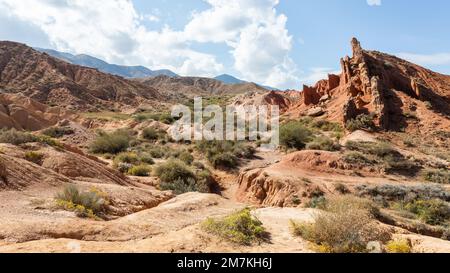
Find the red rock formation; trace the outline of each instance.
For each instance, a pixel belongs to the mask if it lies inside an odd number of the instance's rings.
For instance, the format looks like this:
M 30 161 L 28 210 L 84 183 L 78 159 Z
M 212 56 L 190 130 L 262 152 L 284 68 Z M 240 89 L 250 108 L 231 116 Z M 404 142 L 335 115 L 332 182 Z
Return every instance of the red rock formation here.
M 319 103 L 322 97 L 331 95 L 332 90 L 336 89 L 339 85 L 341 80 L 339 76 L 331 74 L 329 74 L 327 80 L 323 80 L 319 81 L 314 87 L 303 86 L 303 102 L 307 105 L 312 105 L 310 104 L 316 105 Z
M 20 130 L 36 131 L 56 124 L 59 120 L 73 116 L 75 114 L 60 107 L 50 107 L 24 96 L 16 94 L 0 94 L 0 128 L 14 128 Z
M 149 100 L 163 99 L 162 95 L 156 90 L 143 84 L 112 75 L 99 72 L 98 70 L 70 64 L 35 50 L 22 44 L 11 42 L 0 42 L 0 88 L 9 93 L 19 93 L 42 103 L 69 107 L 75 109 L 94 109 L 98 107 L 103 107 L 109 109 L 127 105 L 136 106 Z
M 354 38 L 351 42 L 353 57 L 345 57 L 341 59 L 342 72 L 340 76 L 329 75 L 328 79 L 322 80 L 312 87 L 305 86 L 302 93 L 302 99 L 300 103 L 292 107 L 288 112 L 300 112 L 304 114 L 310 109 L 318 106 L 322 107 L 331 119 L 344 122 L 354 118 L 361 114 L 373 114 L 377 125 L 382 129 L 400 129 L 404 124 L 403 105 L 410 105 L 412 100 L 427 101 L 432 105 L 432 111 L 439 113 L 445 117 L 447 122 L 450 115 L 450 76 L 442 75 L 403 60 L 396 57 L 375 51 L 367 51 L 362 48 L 360 42 Z

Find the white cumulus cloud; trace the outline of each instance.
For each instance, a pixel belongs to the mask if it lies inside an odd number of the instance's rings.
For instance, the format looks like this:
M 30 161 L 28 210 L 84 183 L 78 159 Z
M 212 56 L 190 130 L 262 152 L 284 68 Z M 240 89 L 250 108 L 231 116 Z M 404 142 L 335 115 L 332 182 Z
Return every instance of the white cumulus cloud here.
M 381 0 L 367 0 L 367 4 L 371 6 L 381 6 L 382 2 Z
M 167 27 L 160 30 L 150 30 L 143 26 L 142 20 L 153 20 L 157 18 L 139 15 L 130 0 L 114 0 L 104 1 L 82 0 L 23 0 L 19 1 L 11 0 L 0 0 L 0 15 L 15 19 L 19 22 L 28 22 L 41 29 L 48 37 L 49 41 L 57 50 L 90 54 L 104 59 L 111 62 L 126 64 L 142 64 L 154 68 L 168 68 L 185 75 L 213 76 L 223 71 L 223 65 L 218 62 L 215 56 L 195 51 L 190 49 L 182 32 L 177 32 Z
M 298 84 L 297 69 L 289 55 L 292 48 L 293 39 L 289 34 L 286 26 L 287 18 L 284 14 L 279 14 L 275 8 L 279 1 L 275 0 L 205 0 L 212 6 L 208 10 L 193 14 L 193 18 L 186 26 L 184 31 L 189 39 L 200 42 L 226 43 L 231 49 L 231 53 L 234 59 L 234 68 L 238 71 L 248 80 L 258 82 L 267 85 L 285 88 Z
M 191 43 L 219 43 L 227 45 L 230 50 L 230 55 L 234 60 L 234 68 L 247 80 L 282 88 L 291 87 L 298 82 L 296 66 L 289 56 L 292 46 L 292 39 L 286 27 L 287 17 L 276 10 L 279 0 L 205 0 L 209 5 L 208 9 L 198 12 L 193 12 L 190 21 L 180 30 L 173 30 L 169 25 L 157 30 L 146 27 L 144 21 L 158 21 L 162 16 L 156 12 L 148 14 L 138 14 L 131 0 L 111 0 L 107 1 L 85 0 L 0 0 L 0 15 L 21 22 L 25 22 L 33 25 L 47 35 L 49 41 L 57 50 L 90 54 L 114 63 L 127 64 L 141 64 L 154 68 L 167 68 L 183 75 L 214 76 L 225 71 L 224 66 L 218 61 L 216 56 L 192 49 Z

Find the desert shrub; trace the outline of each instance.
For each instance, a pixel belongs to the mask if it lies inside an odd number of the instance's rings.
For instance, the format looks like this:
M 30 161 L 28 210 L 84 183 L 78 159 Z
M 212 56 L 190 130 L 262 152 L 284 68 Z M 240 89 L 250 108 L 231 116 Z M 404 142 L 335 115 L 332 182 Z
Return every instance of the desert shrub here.
M 43 131 L 42 134 L 53 138 L 60 138 L 66 135 L 70 135 L 75 133 L 75 131 L 69 127 L 52 127 Z
M 153 158 L 149 155 L 148 154 L 145 154 L 141 155 L 139 159 L 140 161 L 141 162 L 145 164 L 151 165 L 155 164 L 155 162 Z
M 409 244 L 408 240 L 392 240 L 386 244 L 386 251 L 389 253 L 411 253 L 412 249 L 411 248 L 410 242 Z
M 221 154 L 218 154 L 214 156 L 210 159 L 210 161 L 214 168 L 223 168 L 232 169 L 238 166 L 239 164 L 238 158 L 231 153 L 225 153 Z
M 201 170 L 205 170 L 206 169 L 205 165 L 201 162 L 197 161 L 194 161 L 192 164 L 192 166 L 196 168 L 197 169 Z
M 324 208 L 324 210 L 330 212 L 337 213 L 356 210 L 361 210 L 367 212 L 370 216 L 375 218 L 379 216 L 380 214 L 379 208 L 377 206 L 374 202 L 368 199 L 358 197 L 351 195 L 346 195 L 342 196 L 334 197 L 328 199 Z
M 374 116 L 370 115 L 363 114 L 358 116 L 354 119 L 348 120 L 346 123 L 346 127 L 349 131 L 364 130 L 373 131 L 376 127 L 374 123 Z
M 199 191 L 198 189 L 196 180 L 192 178 L 184 179 L 180 178 L 176 180 L 169 183 L 167 182 L 161 182 L 160 186 L 161 190 L 170 190 L 174 192 L 176 194 L 182 194 L 188 192 L 195 192 Z
M 145 177 L 150 175 L 152 170 L 150 166 L 143 164 L 135 166 L 134 166 L 129 169 L 128 172 L 129 175 L 136 176 Z
M 175 159 L 172 159 L 168 161 L 157 166 L 155 170 L 155 174 L 160 178 L 161 182 L 166 183 L 171 183 L 179 179 L 186 181 L 190 178 L 195 180 L 196 177 L 193 171 L 183 162 Z
M 334 189 L 338 192 L 342 194 L 346 194 L 350 193 L 349 189 L 343 184 L 342 183 L 338 183 L 334 185 Z
M 145 128 L 142 132 L 142 137 L 147 140 L 154 141 L 154 140 L 158 140 L 160 136 L 160 132 L 157 130 L 153 128 Z
M 124 153 L 120 153 L 114 158 L 114 162 L 115 164 L 122 163 L 135 164 L 139 162 L 140 161 L 138 156 L 136 153 L 130 152 L 122 152 Z
M 166 151 L 161 147 L 153 147 L 147 150 L 147 152 L 154 158 L 160 159 L 161 158 L 165 157 L 166 153 Z
M 128 131 L 124 130 L 117 130 L 116 132 L 110 133 L 101 132 L 91 144 L 90 147 L 91 152 L 101 154 L 107 153 L 116 154 L 124 151 L 129 148 L 132 137 Z
M 378 159 L 376 162 L 380 163 L 384 168 L 386 172 L 393 173 L 400 172 L 409 175 L 413 175 L 419 170 L 420 166 L 413 162 L 407 159 L 399 152 L 387 143 L 381 142 L 371 143 L 373 142 L 361 142 L 349 141 L 346 145 L 347 149 L 353 151 L 357 151 L 366 154 L 372 155 Z M 366 160 L 362 158 L 366 156 L 360 156 L 356 154 L 351 154 L 351 157 L 348 156 L 344 157 L 344 160 L 352 161 L 361 163 Z M 364 164 L 371 163 L 373 162 L 364 162 Z
M 216 235 L 231 242 L 243 245 L 250 245 L 256 242 L 261 242 L 265 240 L 267 236 L 266 232 L 261 221 L 251 215 L 250 209 L 245 209 L 232 214 L 222 219 L 214 219 L 210 218 L 202 223 L 202 228 L 209 233 Z
M 320 136 L 321 137 L 317 137 L 313 140 L 314 141 L 307 144 L 306 148 L 312 150 L 334 151 L 336 151 L 340 150 L 341 146 L 337 143 L 328 137 Z
M 41 164 L 44 157 L 44 155 L 40 153 L 31 151 L 25 153 L 25 158 L 26 160 L 34 163 L 39 165 Z
M 188 165 L 191 165 L 193 163 L 194 159 L 194 158 L 191 153 L 187 152 L 189 151 L 184 151 L 179 154 L 178 159 L 182 161 Z
M 305 148 L 306 144 L 312 139 L 312 132 L 300 122 L 292 121 L 282 125 L 280 128 L 280 144 L 286 148 L 293 148 L 299 150 Z
M 310 201 L 304 205 L 308 208 L 314 208 L 321 209 L 325 208 L 327 201 L 327 199 L 323 196 L 313 196 Z
M 1 129 L 0 132 L 0 143 L 7 143 L 15 145 L 18 145 L 33 142 L 37 142 L 38 138 L 32 134 L 14 129 Z
M 435 183 L 444 184 L 450 184 L 450 172 L 447 170 L 426 170 L 424 174 L 424 179 L 427 181 Z
M 122 162 L 118 163 L 115 167 L 116 169 L 122 173 L 124 173 L 124 174 L 129 172 L 129 171 L 133 166 L 133 165 L 129 163 L 125 163 Z
M 55 198 L 59 206 L 63 208 L 68 210 L 75 211 L 79 217 L 90 217 L 94 215 L 98 216 L 103 214 L 107 212 L 108 201 L 96 191 L 81 192 L 75 185 L 70 185 L 64 188 L 63 192 L 57 194 Z
M 387 172 L 393 173 L 397 172 L 408 171 L 408 175 L 409 173 L 410 175 L 415 174 L 419 167 L 417 164 L 409 160 L 405 159 L 401 157 L 397 157 L 387 156 L 388 157 L 384 157 L 384 167 Z
M 197 143 L 196 144 L 196 148 L 201 152 L 206 155 L 209 162 L 216 168 L 236 168 L 239 164 L 239 160 L 243 158 L 252 158 L 256 151 L 252 145 L 247 144 L 243 142 L 223 141 L 202 141 Z
M 396 201 L 409 202 L 422 199 L 426 200 L 431 199 L 440 199 L 449 202 L 450 200 L 450 193 L 446 191 L 443 187 L 436 185 L 416 185 L 412 186 L 398 185 L 385 184 L 383 185 L 361 185 L 356 187 L 359 196 L 371 197 L 374 199 L 381 199 L 388 202 L 391 201 Z
M 433 199 L 431 200 L 416 200 L 406 204 L 405 208 L 416 215 L 424 222 L 431 225 L 440 225 L 446 223 L 450 218 L 450 206 L 448 203 L 438 199 Z
M 362 153 L 358 152 L 349 152 L 344 155 L 343 159 L 346 163 L 353 164 L 358 164 L 363 165 L 370 164 L 372 161 L 365 157 Z
M 60 142 L 55 139 L 45 135 L 40 135 L 38 136 L 37 137 L 37 141 L 41 143 L 46 144 L 53 147 L 57 149 L 60 149 L 64 147 L 64 145 Z
M 395 149 L 391 147 L 388 143 L 380 142 L 366 142 L 348 141 L 346 144 L 346 148 L 352 151 L 357 151 L 377 156 L 381 158 L 387 157 L 388 156 L 397 157 L 401 157 L 401 154 Z
M 238 157 L 241 158 L 245 158 L 249 159 L 253 158 L 256 152 L 256 149 L 251 145 L 246 145 L 242 143 L 237 143 L 233 148 L 233 154 Z
M 291 222 L 291 227 L 294 234 L 314 243 L 318 247 L 318 251 L 334 253 L 343 253 L 366 252 L 368 243 L 372 241 L 388 241 L 391 235 L 376 227 L 375 223 L 374 225 L 372 207 L 364 201 L 346 196 L 328 200 L 326 207 L 326 211 L 319 213 L 315 216 L 315 222 L 310 224 Z
M 325 120 L 317 120 L 313 122 L 312 123 L 311 127 L 327 132 L 333 131 L 334 132 L 342 132 L 343 130 L 342 126 L 338 123 L 332 122 Z

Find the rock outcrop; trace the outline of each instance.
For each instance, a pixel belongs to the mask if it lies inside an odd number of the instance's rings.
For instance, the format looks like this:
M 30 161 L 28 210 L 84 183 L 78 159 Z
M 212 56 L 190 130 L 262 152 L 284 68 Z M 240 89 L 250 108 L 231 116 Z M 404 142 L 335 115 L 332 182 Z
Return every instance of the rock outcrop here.
M 19 94 L 0 94 L 0 128 L 13 128 L 20 130 L 37 131 L 54 125 L 61 119 L 69 118 L 75 115 L 74 113 L 63 108 L 59 107 L 51 107 Z
M 270 91 L 271 92 L 249 92 L 235 98 L 233 104 L 237 106 L 270 106 L 274 105 L 278 106 L 281 113 L 286 112 L 293 104 L 296 99 L 297 92 Z
M 380 129 L 389 130 L 395 130 L 405 127 L 407 122 L 404 117 L 405 108 L 413 104 L 426 104 L 430 115 L 437 118 L 432 112 L 445 118 L 444 127 L 448 124 L 448 118 L 450 114 L 450 76 L 440 74 L 390 55 L 375 51 L 364 50 L 358 40 L 354 38 L 351 42 L 353 57 L 345 57 L 341 59 L 341 66 L 342 72 L 340 76 L 330 74 L 327 79 L 319 81 L 314 87 L 304 86 L 300 101 L 287 112 L 300 112 L 306 115 L 310 108 L 322 107 L 330 119 L 336 120 L 344 123 L 362 114 L 371 114 L 374 118 L 375 123 Z

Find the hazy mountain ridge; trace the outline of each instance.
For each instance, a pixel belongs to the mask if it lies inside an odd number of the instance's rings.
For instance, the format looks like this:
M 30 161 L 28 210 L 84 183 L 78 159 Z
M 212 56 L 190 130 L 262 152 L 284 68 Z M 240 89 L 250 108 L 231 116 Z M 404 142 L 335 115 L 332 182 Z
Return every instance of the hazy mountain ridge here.
M 112 64 L 106 62 L 100 59 L 91 56 L 86 54 L 75 55 L 50 49 L 34 48 L 39 51 L 47 54 L 53 57 L 58 58 L 73 64 L 94 68 L 98 69 L 103 72 L 127 78 L 138 78 L 153 77 L 157 76 L 162 75 L 173 77 L 177 77 L 177 74 L 167 69 L 157 70 L 152 70 L 147 68 L 143 66 L 127 66 Z

